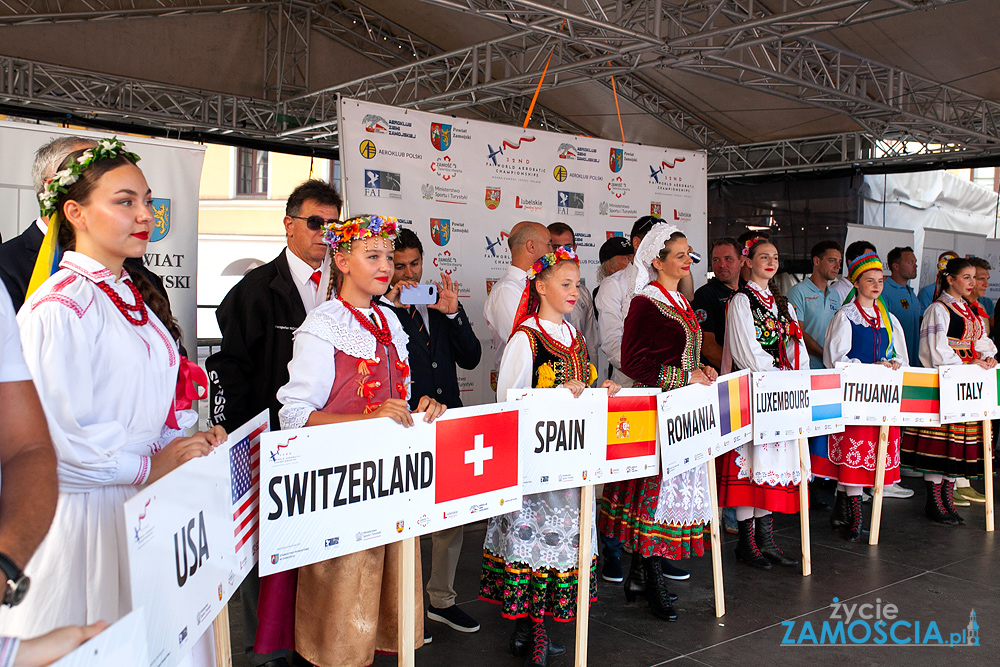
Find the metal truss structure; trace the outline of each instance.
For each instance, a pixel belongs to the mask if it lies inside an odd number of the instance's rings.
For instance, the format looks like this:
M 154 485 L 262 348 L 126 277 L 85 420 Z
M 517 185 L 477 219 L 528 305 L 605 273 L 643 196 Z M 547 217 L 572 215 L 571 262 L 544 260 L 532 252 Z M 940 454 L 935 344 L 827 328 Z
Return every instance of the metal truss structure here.
M 619 97 L 709 152 L 709 175 L 727 175 L 888 163 L 944 161 L 1000 155 L 1000 104 L 822 43 L 811 37 L 818 33 L 964 1 L 960 0 L 785 0 L 764 4 L 759 0 L 577 0 L 571 4 L 558 0 L 421 0 L 426 4 L 492 21 L 506 28 L 501 36 L 448 52 L 410 33 L 405 27 L 355 0 L 0 0 L 0 26 L 88 21 L 104 21 L 256 11 L 264 14 L 265 40 L 261 98 L 243 97 L 72 69 L 0 56 L 0 104 L 32 113 L 58 113 L 133 126 L 138 133 L 154 128 L 215 137 L 221 142 L 253 141 L 280 150 L 309 150 L 330 156 L 337 150 L 336 101 L 339 95 L 441 113 L 463 112 L 497 122 L 521 124 L 544 69 L 543 91 L 596 82 L 614 88 Z M 850 133 L 755 144 L 682 105 L 665 88 L 657 73 L 671 68 L 849 116 L 860 128 Z M 377 64 L 377 73 L 320 90 L 309 90 L 309 49 L 316 39 L 330 39 Z M 530 124 L 548 130 L 588 135 L 593 132 L 551 109 L 536 105 Z

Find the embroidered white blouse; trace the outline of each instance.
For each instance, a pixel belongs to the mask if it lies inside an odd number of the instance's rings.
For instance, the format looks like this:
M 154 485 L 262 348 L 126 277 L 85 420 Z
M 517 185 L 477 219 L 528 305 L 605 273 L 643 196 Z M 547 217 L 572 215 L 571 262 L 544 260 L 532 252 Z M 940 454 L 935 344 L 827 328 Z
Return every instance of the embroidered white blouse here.
M 852 324 L 862 326 L 870 326 L 861 315 L 854 301 L 838 309 L 828 325 L 824 339 L 823 347 L 824 351 L 824 365 L 828 368 L 834 368 L 836 363 L 862 363 L 861 361 L 848 356 L 852 347 L 853 332 Z M 905 336 L 900 323 L 894 315 L 888 312 L 892 329 L 892 341 L 895 354 L 894 359 L 904 367 L 909 365 Z M 877 311 L 874 307 L 870 308 L 864 307 L 864 313 L 873 321 L 878 316 Z M 883 329 L 886 323 L 882 323 Z
M 28 299 L 17 315 L 24 355 L 42 401 L 58 458 L 58 472 L 61 492 L 86 492 L 104 485 L 139 485 L 145 482 L 150 472 L 150 458 L 165 444 L 160 440 L 175 392 L 179 361 L 178 347 L 165 326 L 149 308 L 149 321 L 141 327 L 130 323 L 97 284 L 108 284 L 128 305 L 136 301 L 125 280 L 129 276 L 123 269 L 120 281 L 98 261 L 78 252 L 66 252 L 57 271 Z
M 737 293 L 730 300 L 727 313 L 727 327 L 724 347 L 730 351 L 732 360 L 742 369 L 760 372 L 779 370 L 774 366 L 774 359 L 758 342 L 749 298 L 745 294 Z M 796 357 L 794 345 L 798 345 L 799 369 L 809 369 L 809 358 L 807 349 L 803 340 L 796 341 L 789 336 L 786 341 L 786 353 L 793 362 Z M 770 288 L 762 289 L 753 282 L 747 282 L 749 288 L 767 297 L 772 295 Z M 792 320 L 796 320 L 797 316 L 794 307 L 788 304 L 789 314 Z M 778 312 L 777 304 L 772 304 L 768 311 L 777 316 Z
M 962 365 L 962 360 L 949 344 L 947 335 L 950 322 L 950 310 L 943 302 L 935 301 L 925 311 L 921 322 L 919 340 L 919 358 L 923 367 L 932 368 L 944 365 Z M 973 344 L 980 357 L 996 356 L 997 348 L 994 342 L 986 335 L 984 326 L 983 335 Z M 939 298 L 947 303 L 954 303 L 957 299 L 944 292 Z
M 531 388 L 533 384 L 533 363 L 534 359 L 528 335 L 519 331 L 512 336 L 507 344 L 500 365 L 497 382 L 497 399 L 499 403 L 506 400 L 507 390 L 511 388 Z M 541 330 L 533 318 L 525 321 L 524 325 L 532 329 L 542 331 L 558 342 L 567 346 L 571 345 L 577 331 L 570 323 L 565 321 L 558 325 L 543 319 L 538 320 L 541 324 Z
M 375 338 L 337 298 L 323 303 L 310 312 L 294 336 L 293 356 L 288 366 L 290 380 L 278 390 L 277 397 L 282 406 L 278 413 L 282 430 L 304 427 L 311 414 L 325 407 L 336 380 L 335 352 L 338 350 L 357 359 L 372 359 L 378 356 L 378 344 Z M 387 307 L 379 307 L 387 320 L 397 355 L 402 362 L 408 359 L 407 345 L 408 337 L 393 311 Z M 370 308 L 358 308 L 362 314 L 370 318 L 375 310 Z M 410 396 L 410 387 L 408 383 L 406 401 Z

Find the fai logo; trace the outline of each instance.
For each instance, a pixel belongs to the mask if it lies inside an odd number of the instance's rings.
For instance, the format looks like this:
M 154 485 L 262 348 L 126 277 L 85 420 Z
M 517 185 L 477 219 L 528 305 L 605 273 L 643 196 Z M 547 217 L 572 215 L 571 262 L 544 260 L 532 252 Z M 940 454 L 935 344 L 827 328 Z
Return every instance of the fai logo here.
M 495 210 L 499 206 L 501 199 L 501 188 L 486 188 L 485 193 L 485 204 L 488 209 Z
M 610 150 L 609 167 L 613 174 L 621 171 L 623 164 L 623 149 L 617 148 L 611 148 Z
M 565 191 L 557 191 L 557 213 L 560 215 L 584 215 L 584 204 L 585 198 L 584 193 Z
M 660 165 L 650 165 L 650 180 L 655 183 L 659 184 L 661 176 L 663 175 L 664 169 L 674 169 L 677 163 L 684 162 L 686 158 L 682 157 L 678 157 L 671 161 L 661 161 Z
M 362 141 L 359 147 L 360 154 L 366 159 L 371 159 L 375 157 L 377 153 L 377 149 L 375 143 L 372 141 L 367 139 Z
M 386 171 L 374 170 L 370 170 L 366 169 L 364 173 L 365 179 L 365 197 L 387 197 L 395 199 L 401 199 L 401 181 L 400 174 Z
M 152 207 L 154 218 L 154 225 L 150 237 L 150 242 L 156 242 L 164 238 L 168 233 L 170 229 L 170 199 L 164 199 L 154 198 L 152 201 Z
M 430 218 L 430 229 L 433 242 L 437 245 L 443 247 L 450 241 L 451 233 L 451 223 L 450 219 Z
M 662 210 L 661 203 L 657 202 L 650 202 L 650 215 L 657 217 L 662 217 L 661 210 Z
M 430 139 L 433 147 L 440 151 L 447 151 L 451 144 L 452 138 L 452 126 L 449 124 L 431 123 L 430 130 Z
M 384 134 L 388 132 L 388 121 L 383 117 L 373 114 L 368 114 L 361 120 L 367 132 L 379 134 Z

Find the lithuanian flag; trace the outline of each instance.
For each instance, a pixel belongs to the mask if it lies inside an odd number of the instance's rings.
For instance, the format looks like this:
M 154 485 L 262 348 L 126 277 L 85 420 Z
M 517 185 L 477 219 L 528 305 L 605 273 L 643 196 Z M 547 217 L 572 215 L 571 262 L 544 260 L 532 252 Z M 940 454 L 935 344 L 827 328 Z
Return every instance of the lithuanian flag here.
M 608 408 L 607 461 L 634 457 L 656 455 L 656 433 L 657 419 L 656 396 L 617 396 L 609 398 Z
M 937 414 L 940 410 L 940 398 L 939 381 L 937 371 L 927 372 L 904 371 L 903 380 L 900 412 L 905 413 L 930 413 Z
M 750 374 L 746 374 L 730 380 L 717 382 L 719 398 L 721 434 L 724 436 L 732 432 L 751 425 L 750 392 Z

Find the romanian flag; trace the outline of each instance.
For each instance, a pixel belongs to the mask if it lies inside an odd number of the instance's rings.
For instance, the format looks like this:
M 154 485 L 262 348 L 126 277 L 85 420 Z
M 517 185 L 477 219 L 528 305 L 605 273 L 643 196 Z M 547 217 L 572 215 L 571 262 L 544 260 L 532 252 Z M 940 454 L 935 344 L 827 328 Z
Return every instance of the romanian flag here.
M 940 397 L 939 380 L 937 372 L 914 372 L 904 371 L 900 409 L 902 413 L 930 413 L 937 414 L 940 410 Z
M 745 374 L 739 377 L 723 382 L 717 382 L 719 398 L 721 434 L 724 436 L 732 432 L 751 425 L 752 421 L 750 403 L 750 374 Z
M 842 412 L 840 375 L 836 372 L 827 372 L 819 373 L 813 372 L 810 377 L 811 392 L 810 401 L 813 422 L 842 418 Z
M 656 439 L 657 417 L 656 396 L 617 396 L 609 398 L 608 408 L 607 461 L 642 456 L 651 456 L 656 454 Z

